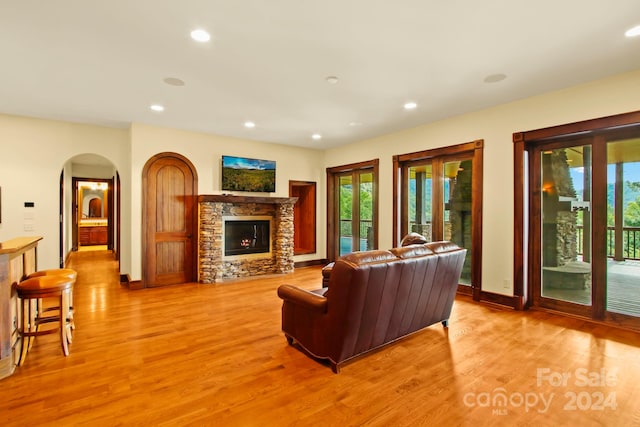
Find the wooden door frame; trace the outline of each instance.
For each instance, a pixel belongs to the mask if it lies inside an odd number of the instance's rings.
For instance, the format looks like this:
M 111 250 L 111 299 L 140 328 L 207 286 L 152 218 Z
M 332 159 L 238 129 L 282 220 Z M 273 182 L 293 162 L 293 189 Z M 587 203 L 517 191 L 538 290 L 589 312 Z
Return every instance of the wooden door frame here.
M 334 167 L 326 168 L 327 194 L 327 257 L 328 261 L 335 261 L 340 253 L 336 249 L 335 241 L 339 225 L 339 212 L 337 212 L 337 190 L 336 179 L 338 175 L 351 172 L 354 173 L 369 170 L 373 173 L 373 217 L 372 222 L 374 234 L 374 247 L 378 248 L 378 217 L 379 166 L 379 158 L 371 160 Z
M 414 162 L 426 162 L 430 160 L 437 159 L 443 163 L 468 154 L 472 159 L 473 164 L 472 175 L 472 203 L 473 219 L 472 232 L 471 285 L 470 290 L 474 300 L 484 299 L 502 303 L 503 298 L 487 293 L 482 293 L 482 241 L 483 167 L 483 156 L 484 140 L 479 139 L 470 142 L 454 145 L 393 156 L 393 241 L 395 246 L 399 245 L 402 238 L 408 231 L 408 219 L 402 213 L 402 206 L 408 206 L 408 193 L 401 190 L 408 187 L 408 166 Z M 441 177 L 436 176 L 434 171 L 434 198 L 440 195 Z M 469 293 L 469 286 L 459 287 L 460 293 Z M 436 212 L 436 220 L 440 222 L 442 215 Z M 444 236 L 434 233 L 434 239 L 440 239 Z
M 121 257 L 120 253 L 121 249 L 121 189 L 121 180 L 118 171 L 116 171 L 115 178 L 116 200 L 115 202 L 117 206 L 116 215 L 115 233 L 115 237 L 116 241 L 114 250 L 115 250 L 116 259 L 118 262 L 118 269 L 120 272 L 120 265 Z
M 532 170 L 530 166 L 533 161 L 530 154 L 534 146 L 543 142 L 581 137 L 591 137 L 595 140 L 605 134 L 622 132 L 626 133 L 640 131 L 640 111 L 626 113 L 533 130 L 513 133 L 514 185 L 514 250 L 513 269 L 514 297 L 518 299 L 517 309 L 530 308 L 533 304 L 533 288 L 531 284 L 535 278 L 532 261 L 540 249 L 530 235 L 530 222 L 535 219 L 531 216 L 530 198 L 541 189 L 530 188 Z M 595 229 L 592 244 L 594 258 L 604 250 L 599 240 L 605 241 Z M 595 217 L 591 221 L 601 220 L 602 216 L 606 219 L 606 207 L 595 210 Z M 604 191 L 606 196 L 606 188 L 599 188 L 597 183 L 593 190 L 593 200 Z M 594 307 L 595 319 L 600 318 L 601 307 Z M 599 277 L 607 273 L 596 269 L 592 274 Z M 600 175 L 607 172 L 595 170 L 593 182 L 596 181 L 596 173 Z M 592 156 L 602 156 L 603 152 L 592 151 Z M 602 143 L 593 145 L 601 145 L 606 158 L 606 149 Z M 602 214 L 601 209 L 605 210 Z
M 192 210 L 191 216 L 193 236 L 191 240 L 192 260 L 189 270 L 192 281 L 197 279 L 198 249 L 198 211 L 197 207 L 198 185 L 198 177 L 196 169 L 190 160 L 181 154 L 173 152 L 163 152 L 155 155 L 148 159 L 143 168 L 142 173 L 142 192 L 141 215 L 142 213 L 141 259 L 145 259 L 149 250 L 148 248 L 152 238 L 148 229 L 147 212 L 148 208 L 147 204 L 148 176 L 149 171 L 153 164 L 160 159 L 171 158 L 182 161 L 191 171 L 193 179 L 192 184 L 193 188 L 194 206 Z M 147 280 L 150 275 L 148 271 L 148 265 L 143 263 L 141 270 L 141 282 L 143 287 L 147 287 Z
M 65 204 L 64 193 L 64 170 L 63 168 L 60 175 L 59 190 L 59 268 L 64 268 L 65 262 L 64 245 L 65 241 L 64 228 L 64 210 Z
M 567 149 L 571 147 L 588 146 L 593 150 L 592 138 L 578 136 L 565 139 L 567 140 L 555 139 L 547 142 L 543 145 L 530 144 L 528 152 L 528 156 L 530 160 L 528 171 L 528 181 L 534 190 L 530 191 L 528 203 L 529 207 L 528 236 L 542 235 L 543 209 L 541 197 L 543 191 L 542 174 L 534 172 L 542 169 L 541 153 L 548 150 L 554 150 Z M 530 306 L 539 306 L 584 317 L 592 317 L 594 312 L 594 306 L 590 304 L 589 306 L 542 296 L 542 286 L 530 287 L 527 297 Z M 529 283 L 541 282 L 541 272 L 543 268 L 543 262 L 540 256 L 532 256 L 527 266 Z M 593 201 L 597 200 L 596 196 L 595 181 L 603 179 L 601 175 L 602 171 L 606 180 L 606 169 L 598 172 L 594 167 L 590 188 Z M 529 243 L 529 254 L 542 254 L 541 239 L 530 238 Z M 595 211 L 604 208 L 604 216 L 606 221 L 606 207 L 599 204 L 592 204 L 591 223 L 595 222 L 594 217 L 598 217 Z M 593 259 L 600 255 L 595 246 L 593 246 Z M 595 264 L 591 264 L 595 270 Z M 606 158 L 606 151 L 603 157 Z
M 114 178 L 98 178 L 76 177 L 72 177 L 72 250 L 77 251 L 79 246 L 78 229 L 79 224 L 78 207 L 78 184 L 80 181 L 89 182 L 107 183 L 108 187 L 107 199 L 108 243 L 108 248 L 113 250 L 113 233 L 115 229 L 112 225 L 114 218 L 113 195 L 112 197 Z M 120 208 L 118 205 L 118 219 L 120 216 Z M 120 237 L 118 234 L 117 238 L 119 242 Z

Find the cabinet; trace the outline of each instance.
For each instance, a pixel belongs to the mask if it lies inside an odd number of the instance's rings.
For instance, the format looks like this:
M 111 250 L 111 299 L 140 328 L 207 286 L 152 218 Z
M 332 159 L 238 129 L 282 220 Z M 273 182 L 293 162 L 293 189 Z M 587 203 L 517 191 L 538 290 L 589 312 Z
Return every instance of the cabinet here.
M 19 340 L 17 326 L 21 321 L 17 307 L 19 306 L 14 284 L 22 280 L 29 274 L 37 270 L 37 244 L 43 237 L 21 237 L 0 243 L 0 379 L 10 375 L 14 372 L 15 366 L 14 359 L 17 359 L 16 346 Z
M 79 229 L 79 244 L 83 246 L 98 245 L 105 245 L 108 243 L 107 234 L 107 226 L 81 226 Z

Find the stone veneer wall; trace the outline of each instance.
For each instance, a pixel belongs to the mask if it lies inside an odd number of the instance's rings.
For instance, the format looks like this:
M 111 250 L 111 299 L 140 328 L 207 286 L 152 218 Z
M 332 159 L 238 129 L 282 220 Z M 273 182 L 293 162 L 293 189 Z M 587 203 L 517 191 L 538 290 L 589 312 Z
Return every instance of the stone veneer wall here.
M 297 198 L 280 198 L 258 197 L 228 196 L 199 196 L 199 283 L 215 283 L 224 279 L 235 278 L 277 273 L 281 274 L 293 272 L 294 268 L 294 236 L 293 207 Z M 251 256 L 236 258 L 227 260 L 223 259 L 223 218 L 227 216 L 269 216 L 273 218 L 271 232 L 272 250 L 270 256 L 261 257 Z
M 545 227 L 543 241 L 545 245 L 543 266 L 563 266 L 570 262 L 577 260 L 577 212 L 572 212 L 568 203 L 563 204 L 559 203 L 559 197 L 563 197 L 577 200 L 576 191 L 570 174 L 567 156 L 565 149 L 557 149 L 543 159 L 543 166 L 547 185 L 550 185 L 550 190 L 544 195 L 543 208 L 543 219 Z

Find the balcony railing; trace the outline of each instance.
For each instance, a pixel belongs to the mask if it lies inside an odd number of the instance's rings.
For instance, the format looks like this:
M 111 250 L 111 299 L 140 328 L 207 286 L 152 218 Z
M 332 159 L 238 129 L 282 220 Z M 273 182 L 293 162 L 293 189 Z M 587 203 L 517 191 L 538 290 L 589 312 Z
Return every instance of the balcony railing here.
M 373 249 L 372 244 L 372 236 L 369 235 L 370 231 L 372 228 L 372 220 L 359 220 L 359 236 L 361 241 L 359 250 L 364 250 Z M 353 236 L 352 229 L 352 220 L 348 219 L 340 219 L 340 235 L 344 238 Z
M 616 254 L 615 227 L 611 226 L 607 228 L 607 257 L 619 260 L 623 259 L 636 260 L 640 260 L 640 227 L 623 227 L 622 234 L 622 247 L 621 254 Z M 578 225 L 577 228 L 577 246 L 578 254 L 583 255 L 583 226 Z
M 623 227 L 622 236 L 623 241 L 621 254 L 616 254 L 615 235 L 615 227 L 611 226 L 607 228 L 607 257 L 615 259 L 619 259 L 640 260 L 640 227 Z M 352 221 L 347 219 L 340 219 L 340 228 L 341 236 L 346 237 L 352 236 Z M 359 226 L 360 239 L 366 240 L 368 236 L 368 231 L 372 226 L 372 220 L 361 220 Z M 577 250 L 579 255 L 583 255 L 583 226 L 577 225 Z
M 348 219 L 340 219 L 340 232 L 341 236 L 352 236 L 352 220 Z M 368 231 L 372 226 L 372 220 L 360 220 L 359 225 L 359 234 L 361 238 L 366 238 Z

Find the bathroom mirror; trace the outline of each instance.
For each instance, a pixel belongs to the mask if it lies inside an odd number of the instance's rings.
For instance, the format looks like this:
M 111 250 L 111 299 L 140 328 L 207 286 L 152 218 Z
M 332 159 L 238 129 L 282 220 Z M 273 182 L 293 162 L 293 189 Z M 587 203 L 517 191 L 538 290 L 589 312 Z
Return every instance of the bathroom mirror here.
M 81 219 L 101 219 L 107 217 L 106 201 L 107 183 L 99 182 L 81 182 L 79 188 L 79 206 L 81 207 L 80 216 Z

